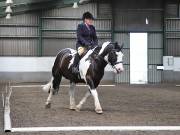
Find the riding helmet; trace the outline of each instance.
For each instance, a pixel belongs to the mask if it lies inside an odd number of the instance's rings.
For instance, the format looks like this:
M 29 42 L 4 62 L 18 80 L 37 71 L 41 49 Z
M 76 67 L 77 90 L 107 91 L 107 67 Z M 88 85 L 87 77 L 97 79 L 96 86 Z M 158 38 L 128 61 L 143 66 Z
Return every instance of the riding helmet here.
M 95 20 L 94 19 L 93 15 L 89 12 L 85 12 L 82 17 L 82 20 L 89 19 Z

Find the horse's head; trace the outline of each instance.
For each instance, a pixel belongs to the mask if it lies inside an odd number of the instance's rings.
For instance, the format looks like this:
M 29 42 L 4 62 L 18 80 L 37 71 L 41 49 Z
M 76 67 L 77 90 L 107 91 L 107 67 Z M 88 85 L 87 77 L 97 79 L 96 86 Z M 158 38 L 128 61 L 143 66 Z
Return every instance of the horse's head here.
M 124 56 L 122 52 L 123 44 L 121 46 L 117 44 L 119 43 L 116 42 L 114 43 L 113 43 L 108 44 L 112 46 L 112 48 L 108 53 L 107 60 L 110 65 L 111 65 L 114 70 L 115 73 L 120 73 L 124 70 L 123 65 L 123 56 Z
M 114 70 L 114 72 L 119 73 L 123 71 L 124 70 L 123 65 L 123 56 L 124 56 L 122 52 L 123 45 L 119 46 L 117 42 L 113 43 L 109 42 L 105 42 L 102 46 L 102 47 L 99 53 L 102 57 L 104 57 L 107 63 L 111 65 Z

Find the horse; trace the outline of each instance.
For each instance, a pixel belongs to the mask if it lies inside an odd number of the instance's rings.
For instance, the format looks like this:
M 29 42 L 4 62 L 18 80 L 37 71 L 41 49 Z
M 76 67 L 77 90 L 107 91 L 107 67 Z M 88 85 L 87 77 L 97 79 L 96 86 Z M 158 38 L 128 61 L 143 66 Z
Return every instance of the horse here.
M 79 111 L 84 103 L 85 103 L 87 98 L 91 95 L 93 96 L 94 100 L 95 108 L 95 112 L 98 114 L 102 114 L 103 112 L 102 108 L 99 101 L 98 94 L 96 89 L 98 86 L 104 74 L 104 71 L 107 64 L 110 64 L 112 67 L 114 72 L 118 74 L 122 72 L 124 70 L 123 65 L 123 56 L 124 56 L 122 52 L 123 45 L 118 45 L 118 42 L 114 43 L 107 41 L 102 44 L 102 46 L 98 46 L 92 49 L 88 50 L 84 56 L 81 59 L 79 63 L 79 69 L 80 75 L 72 74 L 72 66 L 74 59 L 74 55 L 78 52 L 75 50 L 70 48 L 66 48 L 60 51 L 56 57 L 53 68 L 52 69 L 52 77 L 50 82 L 46 84 L 43 88 L 44 91 L 49 92 L 49 95 L 46 101 L 45 105 L 46 109 L 51 107 L 51 101 L 52 95 L 57 94 L 58 92 L 62 77 L 66 78 L 66 79 L 70 80 L 70 88 L 69 92 L 70 98 L 70 105 L 69 109 Z M 78 105 L 75 104 L 75 100 L 74 96 L 75 92 L 75 85 L 78 83 L 86 83 L 89 89 Z

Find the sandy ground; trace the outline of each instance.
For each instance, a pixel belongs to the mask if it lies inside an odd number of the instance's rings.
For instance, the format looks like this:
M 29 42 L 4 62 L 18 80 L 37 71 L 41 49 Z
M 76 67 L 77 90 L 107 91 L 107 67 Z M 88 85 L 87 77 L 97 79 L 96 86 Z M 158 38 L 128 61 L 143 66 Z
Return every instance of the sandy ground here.
M 136 126 L 165 126 L 169 125 L 174 126 L 180 126 L 180 87 L 176 87 L 173 85 L 118 85 L 114 87 L 98 87 L 99 97 L 100 100 L 104 113 L 105 114 L 99 115 L 94 112 L 94 104 L 93 99 L 91 96 L 84 105 L 80 112 L 72 111 L 68 109 L 69 103 L 68 87 L 61 87 L 59 94 L 53 97 L 52 105 L 52 109 L 45 109 L 44 106 L 48 94 L 42 91 L 41 88 L 13 88 L 13 91 L 10 102 L 11 102 L 11 111 L 12 127 L 28 127 L 35 126 L 33 127 L 50 126 L 129 126 L 127 125 Z M 30 135 L 55 135 L 59 134 L 66 135 L 94 135 L 98 134 L 103 135 L 172 135 L 179 135 L 180 132 L 170 132 L 166 131 L 150 132 L 130 132 L 100 131 L 69 132 L 65 132 L 27 133 L 3 133 L 3 117 L 2 100 L 0 100 L 0 134 Z M 85 87 L 76 87 L 76 102 L 78 103 L 88 89 Z M 1 92 L 2 90 L 3 85 L 1 85 Z

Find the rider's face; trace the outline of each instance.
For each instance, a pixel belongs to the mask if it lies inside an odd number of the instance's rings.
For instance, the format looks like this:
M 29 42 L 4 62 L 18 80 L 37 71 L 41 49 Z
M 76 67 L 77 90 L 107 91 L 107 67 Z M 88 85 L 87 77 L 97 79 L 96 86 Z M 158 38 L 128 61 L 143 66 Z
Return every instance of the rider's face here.
M 85 19 L 85 23 L 89 25 L 92 25 L 93 24 L 93 20 L 91 19 Z

